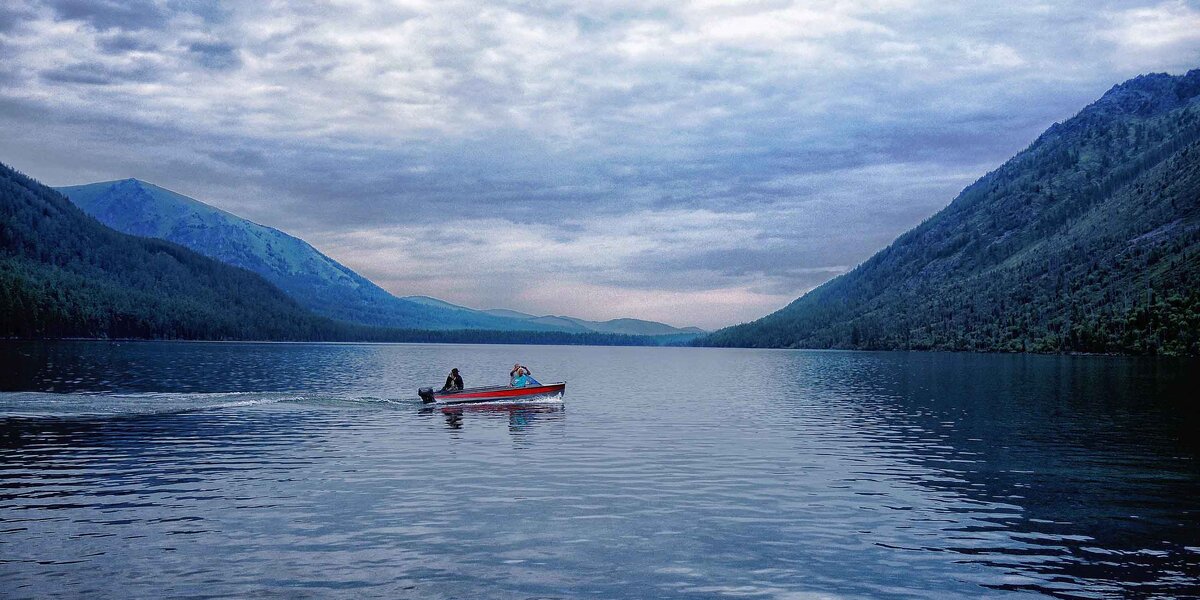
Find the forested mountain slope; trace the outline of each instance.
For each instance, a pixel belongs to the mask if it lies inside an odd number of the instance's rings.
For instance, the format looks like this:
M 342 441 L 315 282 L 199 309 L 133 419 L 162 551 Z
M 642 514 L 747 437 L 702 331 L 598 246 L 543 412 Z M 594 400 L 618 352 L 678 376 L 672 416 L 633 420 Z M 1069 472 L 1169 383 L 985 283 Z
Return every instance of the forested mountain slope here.
M 347 322 L 373 326 L 424 329 L 466 329 L 566 331 L 566 329 L 495 316 L 460 308 L 454 309 L 397 298 L 367 279 L 323 254 L 304 241 L 281 231 L 252 222 L 194 199 L 136 179 L 128 179 L 57 188 L 74 203 L 104 224 L 124 233 L 168 240 L 225 263 L 258 273 L 305 307 L 320 315 Z
M 314 315 L 257 274 L 209 258 L 171 242 L 120 233 L 93 219 L 56 191 L 0 163 L 0 338 L 58 338 L 62 337 L 227 340 L 374 341 L 534 344 L 653 345 L 685 343 L 675 336 L 638 336 L 550 331 L 432 330 L 381 328 L 349 324 Z
M 346 335 L 341 325 L 310 314 L 258 275 L 211 260 L 173 243 L 121 234 L 89 217 L 59 193 L 7 167 L 0 164 L 0 337 L 122 337 L 210 339 L 332 339 Z
M 850 272 L 816 288 L 783 309 L 759 320 L 719 331 L 700 342 L 719 346 L 1067 352 L 1074 351 L 1152 354 L 1200 354 L 1200 69 L 1181 76 L 1145 75 L 1116 86 L 1069 121 L 1052 126 L 1028 148 L 963 191 L 950 205 Z

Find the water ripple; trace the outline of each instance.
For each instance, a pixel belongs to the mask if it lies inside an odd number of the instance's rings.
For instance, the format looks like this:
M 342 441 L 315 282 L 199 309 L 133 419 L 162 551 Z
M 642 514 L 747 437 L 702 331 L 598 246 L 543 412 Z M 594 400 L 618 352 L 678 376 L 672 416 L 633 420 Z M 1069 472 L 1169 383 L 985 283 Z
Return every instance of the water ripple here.
M 526 598 L 541 597 L 972 598 L 987 596 L 1200 597 L 1200 469 L 1196 466 L 1194 369 L 1172 370 L 1157 362 L 1104 358 L 716 350 L 337 345 L 69 344 L 62 346 L 16 346 L 26 371 L 0 392 L 0 573 L 7 597 L 296 597 Z M 424 409 L 408 392 L 435 379 L 447 363 L 482 381 L 487 369 L 510 364 L 512 355 L 571 384 L 562 404 Z

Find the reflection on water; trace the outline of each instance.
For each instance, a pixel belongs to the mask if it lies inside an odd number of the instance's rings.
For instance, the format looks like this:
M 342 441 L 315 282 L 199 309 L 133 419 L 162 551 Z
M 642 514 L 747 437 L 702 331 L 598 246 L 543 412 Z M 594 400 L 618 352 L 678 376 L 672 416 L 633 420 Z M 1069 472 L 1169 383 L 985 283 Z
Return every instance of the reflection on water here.
M 0 573 L 5 597 L 163 596 L 412 597 L 624 597 L 903 598 L 1049 595 L 1063 597 L 1200 597 L 1200 478 L 1195 365 L 1125 358 L 613 348 L 255 344 L 0 344 L 0 359 L 20 369 L 0 379 L 0 463 Z M 572 385 L 563 403 L 424 408 L 411 392 L 457 365 L 472 384 L 495 383 L 517 359 Z
M 517 403 L 486 403 L 482 404 L 436 407 L 422 407 L 421 412 L 425 414 L 437 413 L 442 415 L 448 428 L 454 430 L 462 429 L 466 417 L 482 420 L 486 418 L 507 418 L 509 431 L 515 440 L 521 439 L 524 432 L 539 421 L 552 421 L 561 419 L 564 412 L 563 403 L 556 401 Z
M 1200 474 L 1196 461 L 1197 403 L 1194 375 L 1175 364 L 1122 358 L 1062 357 L 998 357 L 904 354 L 890 357 L 891 367 L 872 379 L 872 395 L 889 400 L 886 406 L 872 408 L 871 443 L 910 455 L 907 459 L 934 476 L 920 479 L 922 485 L 976 501 L 1002 504 L 995 513 L 975 516 L 974 521 L 945 527 L 939 550 L 956 553 L 1015 574 L 1036 574 L 1036 580 L 984 584 L 1001 589 L 1033 590 L 1074 596 L 1082 579 L 1090 593 L 1114 595 L 1199 592 L 1200 536 L 1184 524 L 1197 522 Z

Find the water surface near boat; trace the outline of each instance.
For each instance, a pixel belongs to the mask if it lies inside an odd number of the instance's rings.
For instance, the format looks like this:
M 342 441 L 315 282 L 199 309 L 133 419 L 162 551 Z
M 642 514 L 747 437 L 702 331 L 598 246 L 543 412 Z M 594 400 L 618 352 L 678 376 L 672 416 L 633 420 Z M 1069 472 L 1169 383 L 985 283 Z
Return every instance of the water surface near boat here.
M 247 596 L 440 598 L 619 597 L 881 598 L 1075 596 L 1193 596 L 1200 593 L 1200 479 L 1195 364 L 1128 358 L 641 348 L 311 344 L 6 342 L 0 350 L 0 578 L 5 598 Z M 502 384 L 517 360 L 541 375 L 571 381 L 568 402 L 441 411 L 423 409 L 412 391 L 458 366 L 468 386 Z

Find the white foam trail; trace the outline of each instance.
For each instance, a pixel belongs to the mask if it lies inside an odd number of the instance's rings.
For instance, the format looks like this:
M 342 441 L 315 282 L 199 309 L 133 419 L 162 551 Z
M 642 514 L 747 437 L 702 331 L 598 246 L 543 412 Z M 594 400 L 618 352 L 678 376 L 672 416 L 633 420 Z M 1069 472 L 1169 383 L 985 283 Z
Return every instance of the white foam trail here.
M 0 393 L 0 417 L 43 418 L 85 418 L 172 414 L 237 408 L 301 400 L 305 397 L 294 394 L 273 394 L 265 396 L 258 392 L 182 393 L 165 393 L 159 392 L 110 394 L 90 392 L 83 393 L 18 392 L 14 393 Z

